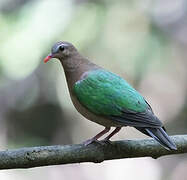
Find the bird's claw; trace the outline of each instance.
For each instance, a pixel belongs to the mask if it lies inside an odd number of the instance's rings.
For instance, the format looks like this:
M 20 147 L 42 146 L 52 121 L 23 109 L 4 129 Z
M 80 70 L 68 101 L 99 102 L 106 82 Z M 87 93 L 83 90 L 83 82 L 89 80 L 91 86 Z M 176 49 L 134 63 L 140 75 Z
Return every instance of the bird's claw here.
M 113 142 L 108 139 L 104 139 L 99 142 L 101 142 L 107 144 L 113 144 L 111 143 Z
M 93 139 L 89 139 L 85 141 L 82 143 L 86 146 L 88 146 L 90 144 L 94 143 L 98 143 L 100 141 Z
M 86 146 L 90 145 L 88 144 L 96 143 L 101 145 L 106 144 L 111 144 L 112 142 L 108 139 L 104 139 L 100 141 L 95 139 L 89 139 L 85 141 L 82 143 Z

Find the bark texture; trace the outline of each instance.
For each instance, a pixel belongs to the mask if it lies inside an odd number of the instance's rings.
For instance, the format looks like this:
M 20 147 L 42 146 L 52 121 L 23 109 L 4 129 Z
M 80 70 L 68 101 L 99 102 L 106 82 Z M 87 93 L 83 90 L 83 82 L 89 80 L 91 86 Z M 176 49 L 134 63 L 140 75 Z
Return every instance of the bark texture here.
M 89 162 L 99 163 L 105 160 L 120 159 L 125 158 L 148 157 L 157 158 L 162 156 L 176 154 L 187 153 L 187 135 L 177 135 L 171 137 L 176 144 L 178 149 L 175 151 L 169 151 L 160 146 L 155 140 L 151 139 L 134 140 L 116 141 L 109 143 L 105 143 L 103 142 L 90 144 L 92 145 L 85 146 L 82 144 L 49 146 L 33 147 L 24 148 L 13 150 L 0 151 L 0 169 L 28 168 L 43 166 L 53 165 L 68 164 L 76 163 Z

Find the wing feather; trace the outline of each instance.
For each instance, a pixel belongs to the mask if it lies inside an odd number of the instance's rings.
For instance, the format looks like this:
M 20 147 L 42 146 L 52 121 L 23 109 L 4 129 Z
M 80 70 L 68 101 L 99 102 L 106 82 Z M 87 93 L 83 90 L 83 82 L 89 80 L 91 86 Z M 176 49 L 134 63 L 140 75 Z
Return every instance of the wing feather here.
M 154 115 L 152 110 L 150 106 L 141 95 L 124 80 L 120 77 L 114 74 L 104 70 L 100 69 L 101 70 L 97 70 L 89 72 L 85 78 L 75 83 L 74 88 L 74 92 L 80 103 L 84 106 L 90 111 L 98 115 L 104 116 L 125 126 L 146 127 L 161 127 L 162 125 L 161 121 Z

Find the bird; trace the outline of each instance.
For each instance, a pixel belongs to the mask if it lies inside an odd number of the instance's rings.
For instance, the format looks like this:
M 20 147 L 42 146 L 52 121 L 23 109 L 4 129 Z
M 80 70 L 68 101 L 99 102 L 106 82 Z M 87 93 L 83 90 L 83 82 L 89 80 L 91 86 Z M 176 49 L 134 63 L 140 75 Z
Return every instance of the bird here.
M 103 130 L 92 138 L 84 142 L 86 146 L 96 141 L 104 135 L 109 132 L 112 127 L 116 128 L 102 140 L 110 143 L 110 138 L 120 131 L 122 127 L 130 126 L 135 128 L 144 134 L 153 138 L 167 150 L 178 150 L 175 144 L 167 134 L 165 129 L 162 123 L 154 113 L 151 107 L 142 95 L 136 90 L 124 79 L 118 75 L 107 70 L 95 64 L 81 54 L 72 43 L 65 41 L 60 41 L 52 45 L 51 52 L 44 60 L 45 63 L 54 58 L 58 59 L 63 67 L 71 99 L 77 111 L 89 120 L 104 126 L 104 130 Z

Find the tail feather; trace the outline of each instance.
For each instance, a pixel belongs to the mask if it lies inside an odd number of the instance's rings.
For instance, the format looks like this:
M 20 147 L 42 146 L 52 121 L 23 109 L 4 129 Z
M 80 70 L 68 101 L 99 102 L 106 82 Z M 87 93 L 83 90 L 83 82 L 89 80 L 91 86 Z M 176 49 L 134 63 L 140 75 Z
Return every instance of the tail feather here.
M 153 138 L 163 146 L 167 149 L 170 150 L 177 150 L 177 148 L 173 141 L 172 140 L 167 134 L 162 127 L 158 128 L 143 128 L 145 129 L 141 128 L 142 129 L 138 128 L 137 129 L 139 130 L 145 134 L 146 134 L 152 137 Z

